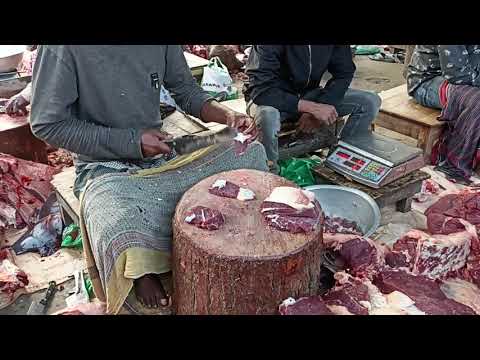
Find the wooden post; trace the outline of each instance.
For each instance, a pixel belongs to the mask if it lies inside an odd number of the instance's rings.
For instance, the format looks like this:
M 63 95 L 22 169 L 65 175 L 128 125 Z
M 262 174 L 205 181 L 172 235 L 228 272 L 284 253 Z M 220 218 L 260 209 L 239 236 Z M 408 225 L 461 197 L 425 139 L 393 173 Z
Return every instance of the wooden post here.
M 219 174 L 203 180 L 186 192 L 177 207 L 173 225 L 174 236 L 173 251 L 174 309 L 177 314 L 275 314 L 280 303 L 287 298 L 314 295 L 318 292 L 323 239 L 321 225 L 317 231 L 307 234 L 292 234 L 273 229 L 265 223 L 260 212 L 260 205 L 276 186 L 296 186 L 282 178 L 268 173 L 251 170 L 237 170 Z M 201 230 L 184 222 L 186 211 L 198 205 L 218 209 L 226 218 L 225 224 L 217 231 Z M 255 192 L 257 199 L 246 202 L 214 196 L 208 193 L 208 189 L 217 179 L 224 179 L 249 188 Z

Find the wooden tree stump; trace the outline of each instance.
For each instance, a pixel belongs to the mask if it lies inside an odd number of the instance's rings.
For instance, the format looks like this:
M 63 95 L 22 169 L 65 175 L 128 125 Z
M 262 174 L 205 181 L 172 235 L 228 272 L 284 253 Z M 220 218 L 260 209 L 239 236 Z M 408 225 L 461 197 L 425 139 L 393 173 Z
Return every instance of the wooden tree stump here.
M 278 305 L 286 298 L 314 295 L 318 292 L 323 239 L 321 225 L 318 231 L 307 234 L 293 234 L 276 230 L 266 225 L 260 212 L 260 205 L 276 186 L 295 186 L 294 184 L 278 176 L 254 170 L 236 170 L 215 175 L 202 181 L 186 192 L 177 207 L 173 224 L 174 237 L 173 246 L 173 284 L 174 290 L 173 303 L 176 314 L 277 314 Z M 186 212 L 196 206 L 205 206 L 219 210 L 225 217 L 225 223 L 219 230 L 213 231 L 203 230 L 184 222 Z M 255 191 L 256 200 L 246 202 L 219 197 L 209 193 L 208 189 L 217 179 L 224 179 Z

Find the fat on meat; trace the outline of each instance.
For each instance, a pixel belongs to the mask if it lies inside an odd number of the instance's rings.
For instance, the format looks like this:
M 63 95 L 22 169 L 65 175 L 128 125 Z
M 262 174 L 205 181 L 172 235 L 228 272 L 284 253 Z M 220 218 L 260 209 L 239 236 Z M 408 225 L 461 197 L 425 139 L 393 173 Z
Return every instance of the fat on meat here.
M 289 298 L 283 301 L 279 306 L 279 313 L 282 315 L 333 315 L 333 314 L 320 296 L 311 296 L 297 299 Z
M 208 190 L 211 194 L 218 196 L 235 199 L 242 201 L 247 201 L 255 199 L 255 194 L 251 189 L 241 187 L 229 181 L 221 179 L 217 179 Z
M 363 235 L 362 231 L 356 222 L 340 217 L 329 216 L 325 216 L 324 225 L 324 233 L 337 234 L 350 234 L 362 236 Z
M 197 206 L 187 212 L 184 221 L 199 228 L 207 230 L 219 230 L 220 226 L 224 224 L 225 220 L 224 216 L 220 211 L 206 207 L 202 206 Z
M 15 265 L 12 258 L 6 249 L 2 249 L 4 250 L 0 250 L 0 292 L 4 293 L 12 297 L 14 293 L 18 290 L 27 286 L 29 282 L 27 274 Z
M 425 276 L 412 274 L 402 270 L 396 269 L 385 269 L 375 275 L 372 283 L 384 294 L 390 294 L 395 291 L 401 292 L 414 301 L 416 307 L 427 315 L 474 315 L 475 313 L 473 309 L 452 299 L 448 298 L 440 288 L 440 283 Z
M 445 295 L 450 299 L 467 306 L 474 310 L 476 314 L 480 314 L 480 291 L 479 287 L 472 283 L 464 280 L 458 279 L 448 279 L 441 282 L 440 288 Z
M 265 199 L 261 206 L 261 212 L 268 225 L 278 230 L 294 233 L 305 233 L 315 231 L 323 222 L 323 212 L 320 205 L 312 192 L 292 187 L 278 187 L 273 189 L 272 193 Z
M 392 251 L 386 255 L 386 261 L 389 266 L 393 268 L 408 268 L 414 275 L 424 275 L 430 278 L 434 279 L 446 277 L 452 272 L 458 271 L 466 265 L 470 254 L 471 244 L 479 240 L 475 227 L 467 222 L 461 220 L 465 230 L 447 235 L 438 234 L 436 235 L 431 235 L 420 230 L 412 230 L 403 235 L 393 246 Z

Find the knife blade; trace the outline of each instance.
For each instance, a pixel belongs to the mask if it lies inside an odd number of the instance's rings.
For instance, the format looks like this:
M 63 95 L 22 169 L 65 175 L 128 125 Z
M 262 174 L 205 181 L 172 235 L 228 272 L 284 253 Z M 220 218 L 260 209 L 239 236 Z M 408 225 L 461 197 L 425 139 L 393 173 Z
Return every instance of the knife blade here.
M 47 308 L 56 290 L 56 283 L 55 281 L 51 281 L 48 288 L 44 298 L 39 301 L 36 301 L 32 302 L 27 313 L 27 315 L 45 315 L 46 313 Z
M 168 145 L 174 149 L 180 155 L 188 154 L 200 149 L 213 145 L 217 144 L 226 143 L 234 140 L 234 138 L 239 134 L 236 130 L 228 127 L 221 131 L 217 133 L 204 136 L 192 135 L 187 135 L 163 141 Z

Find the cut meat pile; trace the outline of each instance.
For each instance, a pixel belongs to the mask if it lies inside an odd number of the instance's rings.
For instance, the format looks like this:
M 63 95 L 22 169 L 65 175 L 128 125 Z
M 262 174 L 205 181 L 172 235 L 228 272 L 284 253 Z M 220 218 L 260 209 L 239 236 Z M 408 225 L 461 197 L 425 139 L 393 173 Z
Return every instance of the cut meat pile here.
M 27 275 L 14 264 L 13 261 L 9 255 L 8 251 L 5 249 L 0 251 L 0 292 L 4 293 L 11 296 L 19 289 L 23 288 L 29 283 Z
M 324 244 L 331 259 L 329 268 L 334 272 L 335 286 L 323 295 L 297 299 L 288 299 L 279 306 L 280 314 L 356 314 L 360 315 L 387 314 L 464 315 L 480 314 L 480 246 L 477 232 L 480 227 L 480 193 L 471 191 L 463 191 L 455 194 L 448 194 L 430 207 L 426 212 L 429 232 L 412 230 L 403 235 L 391 248 L 379 245 L 369 239 L 349 234 L 336 234 L 324 237 Z
M 216 209 L 212 209 L 202 206 L 197 206 L 187 212 L 185 219 L 185 223 L 186 222 L 199 228 L 207 230 L 219 230 L 220 226 L 224 224 L 225 220 L 223 214 Z
M 21 228 L 35 223 L 37 214 L 43 204 L 53 190 L 52 186 L 50 182 L 54 174 L 58 173 L 58 170 L 45 165 L 15 158 L 15 157 L 5 154 L 0 154 L 0 227 L 12 227 Z
M 294 233 L 305 233 L 315 231 L 323 222 L 323 213 L 319 203 L 312 192 L 292 187 L 277 187 L 272 192 L 264 201 L 261 206 L 261 211 L 267 224 L 279 230 Z
M 243 188 L 231 182 L 224 180 L 220 179 L 215 181 L 213 185 L 208 189 L 209 193 L 219 196 L 224 197 L 241 200 L 242 201 L 247 201 L 255 199 L 255 193 L 251 190 L 247 188 Z

